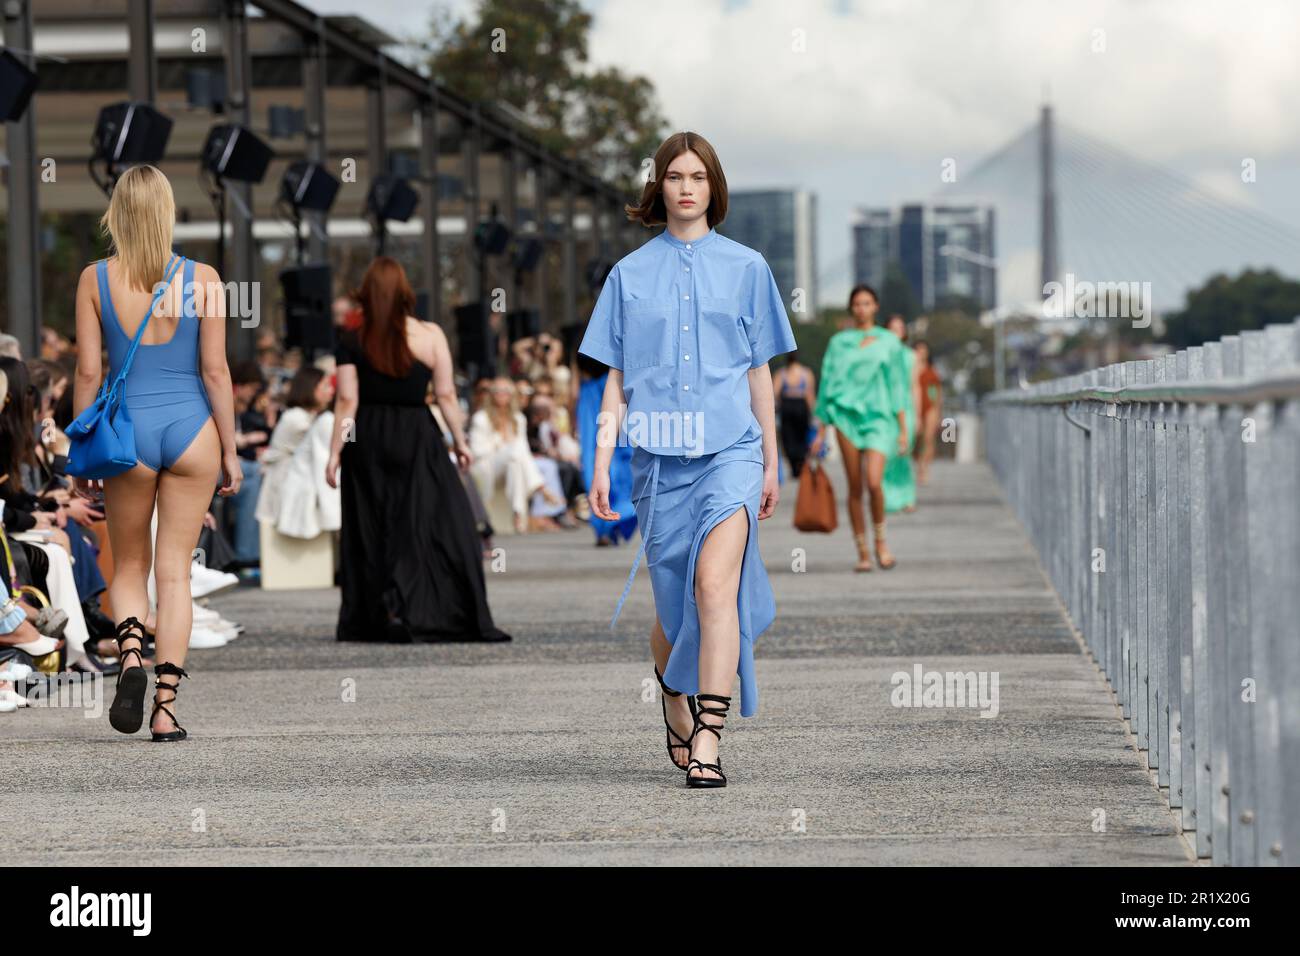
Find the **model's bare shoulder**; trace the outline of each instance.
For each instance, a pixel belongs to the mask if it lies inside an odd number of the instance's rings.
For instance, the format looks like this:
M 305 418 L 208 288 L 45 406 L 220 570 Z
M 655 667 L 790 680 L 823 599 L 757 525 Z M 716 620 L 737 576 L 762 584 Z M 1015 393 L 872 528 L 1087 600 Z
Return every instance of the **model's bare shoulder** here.
M 214 267 L 196 260 L 193 276 L 194 289 L 193 290 L 196 314 L 205 317 L 216 314 L 207 308 L 209 300 L 221 303 L 224 299 L 220 276 Z

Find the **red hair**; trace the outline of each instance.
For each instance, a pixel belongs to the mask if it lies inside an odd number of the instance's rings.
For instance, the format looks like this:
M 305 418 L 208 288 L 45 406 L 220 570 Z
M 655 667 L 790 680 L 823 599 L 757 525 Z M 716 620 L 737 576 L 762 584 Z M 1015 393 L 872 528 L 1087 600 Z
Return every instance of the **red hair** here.
M 402 379 L 409 373 L 414 360 L 407 341 L 405 319 L 414 311 L 415 297 L 401 265 L 390 256 L 378 256 L 369 266 L 358 289 L 351 294 L 360 305 L 362 320 L 356 330 L 358 342 L 370 365 L 380 373 Z

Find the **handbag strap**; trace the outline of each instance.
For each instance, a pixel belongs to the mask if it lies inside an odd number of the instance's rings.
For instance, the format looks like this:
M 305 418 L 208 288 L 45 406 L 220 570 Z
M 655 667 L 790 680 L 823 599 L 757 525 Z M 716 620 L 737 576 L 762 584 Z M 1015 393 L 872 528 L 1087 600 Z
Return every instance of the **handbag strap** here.
M 2 542 L 7 564 L 7 568 L 10 585 L 10 593 L 11 597 L 16 596 L 16 590 L 18 586 L 16 567 L 12 555 L 7 534 L 1 521 L 0 524 L 0 542 Z
M 112 383 L 110 391 L 116 390 L 124 380 L 132 364 L 143 334 L 154 309 L 159 299 L 169 286 L 176 272 L 184 261 L 184 257 L 173 254 L 168 263 L 168 269 L 163 281 L 155 292 L 151 304 L 134 336 L 127 354 L 122 365 Z

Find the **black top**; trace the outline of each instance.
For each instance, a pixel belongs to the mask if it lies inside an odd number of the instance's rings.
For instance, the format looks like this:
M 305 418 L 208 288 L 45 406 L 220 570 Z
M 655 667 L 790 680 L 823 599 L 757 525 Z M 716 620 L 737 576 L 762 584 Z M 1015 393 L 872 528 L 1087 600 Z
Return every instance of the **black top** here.
M 237 454 L 248 460 L 256 460 L 258 450 L 269 445 L 269 436 L 272 431 L 265 416 L 259 411 L 250 409 L 238 415 L 239 430 L 244 433 L 263 431 L 268 437 L 259 442 L 251 443 L 238 450 Z
M 413 359 L 411 368 L 405 378 L 397 378 L 383 374 L 372 367 L 361 348 L 354 330 L 346 330 L 340 336 L 335 351 L 336 362 L 340 365 L 349 364 L 356 365 L 359 385 L 359 402 L 363 405 L 384 405 L 425 406 L 428 386 L 433 374 L 430 368 L 417 359 Z

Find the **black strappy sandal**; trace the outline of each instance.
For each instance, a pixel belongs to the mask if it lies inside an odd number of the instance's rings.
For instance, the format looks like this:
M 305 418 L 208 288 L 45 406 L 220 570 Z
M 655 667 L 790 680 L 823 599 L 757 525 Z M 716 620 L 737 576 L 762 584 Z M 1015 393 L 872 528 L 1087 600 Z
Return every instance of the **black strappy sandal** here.
M 118 625 L 114 639 L 119 649 L 119 668 L 115 697 L 109 712 L 109 724 L 119 732 L 130 734 L 138 731 L 143 722 L 143 700 L 147 685 L 147 675 L 144 669 L 143 649 L 147 634 L 144 624 L 134 617 L 128 617 Z M 130 654 L 135 654 L 139 666 L 126 667 L 126 657 Z M 137 648 L 123 648 L 123 642 L 135 639 L 141 646 Z
M 167 732 L 152 732 L 152 741 L 157 742 L 166 742 L 183 740 L 188 736 L 186 731 L 177 721 L 173 712 L 164 705 L 175 701 L 181 679 L 189 676 L 185 670 L 169 662 L 162 662 L 154 666 L 157 677 L 155 681 L 156 688 L 172 690 L 174 696 L 166 701 L 160 701 L 156 690 L 150 724 L 160 709 L 169 716 L 177 729 Z M 164 683 L 160 678 L 165 675 L 173 675 L 177 677 L 176 684 Z
M 685 769 L 684 765 L 677 763 L 673 756 L 673 750 L 685 748 L 689 757 L 690 738 L 685 740 L 673 730 L 668 721 L 666 710 L 666 697 L 680 697 L 682 692 L 674 691 L 667 687 L 656 666 L 655 675 L 662 689 L 661 704 L 667 733 L 666 740 L 669 755 L 675 768 L 680 769 Z M 692 718 L 693 724 L 696 719 L 696 707 L 694 698 L 688 695 L 687 702 Z M 681 742 L 674 743 L 673 738 Z
M 697 695 L 698 706 L 692 738 L 703 729 L 713 732 L 720 742 L 723 724 L 714 725 L 706 723 L 701 719 L 705 713 L 720 717 L 724 722 L 728 712 L 732 697 L 702 693 Z M 720 755 L 716 763 L 707 763 L 692 757 L 686 768 L 688 786 L 694 788 L 720 788 L 726 786 L 726 778 L 721 769 Z M 690 771 L 695 767 L 717 773 L 717 778 L 698 776 L 692 776 Z M 721 707 L 709 707 L 703 701 L 717 702 Z

